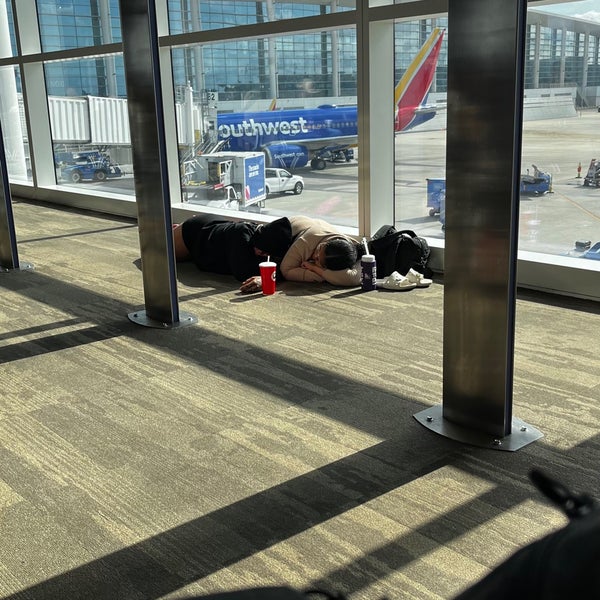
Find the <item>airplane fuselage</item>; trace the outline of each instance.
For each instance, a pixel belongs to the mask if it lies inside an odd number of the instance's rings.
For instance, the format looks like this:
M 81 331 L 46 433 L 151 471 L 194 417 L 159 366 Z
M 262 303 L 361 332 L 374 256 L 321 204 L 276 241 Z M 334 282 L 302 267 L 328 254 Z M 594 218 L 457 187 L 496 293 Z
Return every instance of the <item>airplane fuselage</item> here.
M 275 142 L 302 143 L 316 141 L 325 145 L 330 140 L 357 138 L 357 111 L 355 107 L 327 107 L 308 109 L 270 111 L 251 113 L 219 114 L 217 122 L 219 140 L 228 140 L 231 150 L 257 150 Z
M 267 165 L 288 168 L 302 167 L 310 161 L 312 167 L 318 169 L 325 168 L 325 158 L 343 154 L 347 160 L 351 160 L 351 147 L 358 144 L 358 122 L 356 106 L 339 107 L 331 105 L 323 105 L 316 108 L 265 111 L 250 113 L 222 113 L 217 116 L 218 141 L 227 143 L 227 147 L 233 151 L 263 151 L 266 156 Z M 390 125 L 396 132 L 405 131 L 435 116 L 435 109 L 423 105 L 432 83 L 444 32 L 439 28 L 435 28 L 430 35 L 396 86 L 394 93 L 395 108 L 390 113 Z

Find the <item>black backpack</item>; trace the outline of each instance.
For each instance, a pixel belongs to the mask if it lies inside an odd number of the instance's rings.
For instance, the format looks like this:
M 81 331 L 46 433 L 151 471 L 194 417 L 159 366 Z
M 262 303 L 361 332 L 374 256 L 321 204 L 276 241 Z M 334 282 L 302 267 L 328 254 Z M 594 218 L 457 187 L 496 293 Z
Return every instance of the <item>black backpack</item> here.
M 406 274 L 411 268 L 428 277 L 432 276 L 432 271 L 427 265 L 430 254 L 430 249 L 426 240 L 418 236 L 411 230 L 403 230 L 397 231 L 393 225 L 383 225 L 371 238 L 368 243 L 369 251 L 375 255 L 377 266 L 377 274 L 379 278 L 385 277 L 396 271 L 402 275 Z
M 561 508 L 571 521 L 566 526 L 522 548 L 498 566 L 484 578 L 457 596 L 454 600 L 503 600 L 507 598 L 514 600 L 562 600 L 569 598 L 580 600 L 595 600 L 600 597 L 600 512 L 598 505 L 592 497 L 586 494 L 577 494 L 538 470 L 534 470 L 529 474 L 536 487 Z

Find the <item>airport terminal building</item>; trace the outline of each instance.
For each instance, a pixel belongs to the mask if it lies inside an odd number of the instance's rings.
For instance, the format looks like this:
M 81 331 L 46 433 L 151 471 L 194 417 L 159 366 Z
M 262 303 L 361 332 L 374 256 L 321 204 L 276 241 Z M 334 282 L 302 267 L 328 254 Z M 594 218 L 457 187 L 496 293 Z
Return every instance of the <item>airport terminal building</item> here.
M 195 92 L 206 91 L 218 93 L 221 101 L 242 101 L 251 98 L 262 100 L 300 98 L 306 91 L 306 82 L 311 81 L 310 94 L 321 97 L 356 96 L 356 33 L 353 29 L 294 37 L 272 47 L 264 40 L 246 41 L 212 45 L 201 52 L 194 48 L 186 48 L 173 57 L 174 78 L 178 86 L 191 85 Z M 564 17 L 538 9 L 529 9 L 528 16 L 525 56 L 525 89 L 564 87 L 577 87 L 577 106 L 596 106 L 600 83 L 599 46 L 600 24 L 579 18 Z M 49 52 L 77 47 L 110 43 L 121 40 L 118 0 L 89 1 L 70 3 L 71 8 L 53 3 L 42 3 L 38 9 L 44 49 Z M 193 31 L 224 28 L 233 24 L 246 25 L 276 19 L 289 18 L 285 11 L 298 18 L 344 10 L 344 2 L 297 3 L 245 2 L 243 11 L 230 2 L 205 2 L 195 12 L 191 2 L 170 3 L 169 22 L 171 36 Z M 102 59 L 83 64 L 55 64 L 47 66 L 47 94 L 60 96 L 83 95 L 124 97 L 126 92 L 122 64 L 109 65 Z M 447 18 L 441 17 L 396 24 L 395 72 L 398 79 L 433 27 L 447 27 Z M 443 48 L 432 92 L 444 92 L 446 88 L 446 52 Z M 263 7 L 271 5 L 271 13 Z

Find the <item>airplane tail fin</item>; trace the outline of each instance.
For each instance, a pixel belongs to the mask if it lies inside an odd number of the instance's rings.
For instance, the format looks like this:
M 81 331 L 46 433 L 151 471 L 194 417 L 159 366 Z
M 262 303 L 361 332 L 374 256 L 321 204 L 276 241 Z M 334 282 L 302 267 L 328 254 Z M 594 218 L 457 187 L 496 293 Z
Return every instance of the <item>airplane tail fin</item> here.
M 427 96 L 433 81 L 445 29 L 435 28 L 430 35 L 400 80 L 395 89 L 395 104 L 396 110 L 395 131 L 401 131 L 410 127 L 417 116 L 417 111 Z
M 273 111 L 277 109 L 277 99 L 275 98 L 273 98 L 269 106 L 268 111 Z

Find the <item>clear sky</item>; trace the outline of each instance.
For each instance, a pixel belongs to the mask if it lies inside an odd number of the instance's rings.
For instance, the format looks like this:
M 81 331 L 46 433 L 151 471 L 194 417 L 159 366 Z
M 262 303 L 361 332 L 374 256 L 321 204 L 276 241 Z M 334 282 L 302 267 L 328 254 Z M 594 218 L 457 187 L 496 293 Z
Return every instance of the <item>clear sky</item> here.
M 542 11 L 555 13 L 595 21 L 600 21 L 600 0 L 583 0 L 581 1 L 544 6 L 535 9 Z

